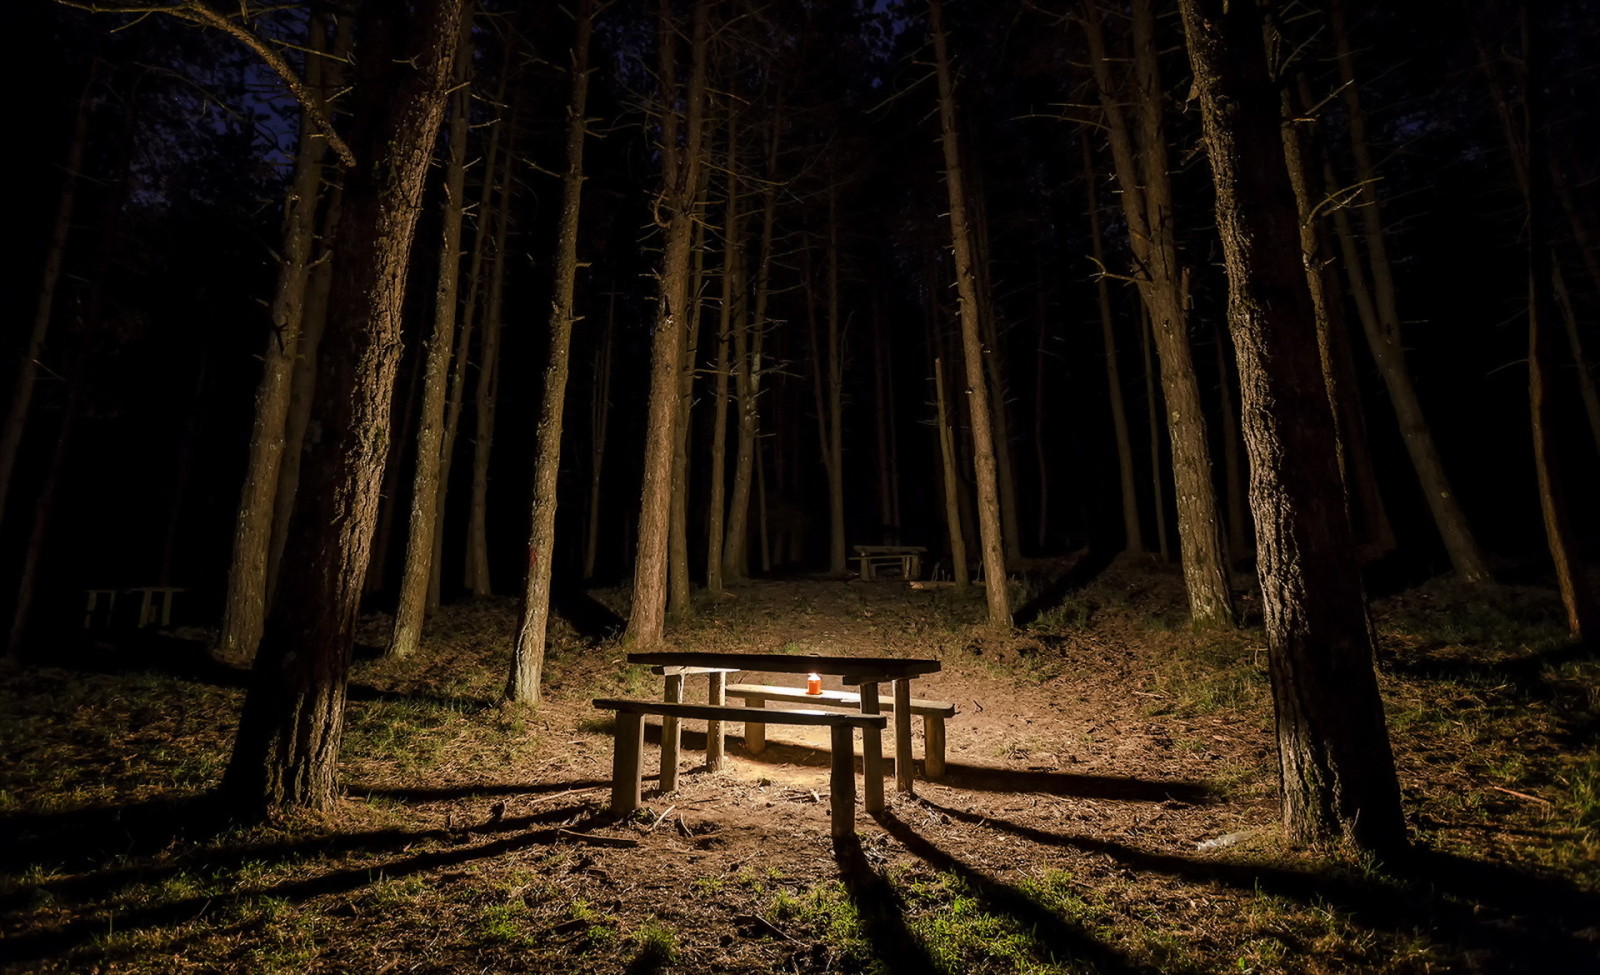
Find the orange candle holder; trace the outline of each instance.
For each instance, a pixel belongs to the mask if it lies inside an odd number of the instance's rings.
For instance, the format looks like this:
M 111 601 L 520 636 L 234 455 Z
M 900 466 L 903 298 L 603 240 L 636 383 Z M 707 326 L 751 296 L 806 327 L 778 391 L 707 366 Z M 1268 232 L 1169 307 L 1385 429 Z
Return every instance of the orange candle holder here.
M 807 676 L 807 695 L 821 695 L 822 691 L 821 684 L 821 678 L 819 674 L 814 673 Z

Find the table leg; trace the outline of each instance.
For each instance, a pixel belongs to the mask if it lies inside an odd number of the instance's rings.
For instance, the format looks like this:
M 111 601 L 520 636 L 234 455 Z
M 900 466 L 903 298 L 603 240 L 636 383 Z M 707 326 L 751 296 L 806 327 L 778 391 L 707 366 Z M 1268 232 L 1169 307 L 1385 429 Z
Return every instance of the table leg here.
M 845 837 L 855 833 L 854 821 L 855 788 L 854 773 L 853 728 L 847 724 L 838 724 L 831 727 L 831 746 L 832 756 L 830 790 L 831 832 L 832 837 Z
M 883 788 L 882 761 L 882 730 L 877 728 L 862 728 L 863 748 L 864 808 L 870 814 L 881 812 L 885 807 Z M 863 714 L 875 715 L 880 713 L 879 684 L 875 682 L 859 684 L 860 709 Z
M 724 764 L 724 722 L 717 720 L 707 721 L 707 731 L 706 760 L 707 770 L 713 772 L 721 770 Z M 725 704 L 726 673 L 718 671 L 708 675 L 708 703 L 714 706 L 721 706 Z
M 766 750 L 765 724 L 760 722 L 747 721 L 745 725 L 745 739 L 747 751 L 752 754 L 760 754 Z M 748 707 L 761 708 L 765 707 L 765 698 L 759 697 L 749 697 L 746 702 Z
M 908 796 L 914 794 L 912 746 L 910 681 L 906 678 L 893 681 L 895 745 L 896 790 Z
M 643 736 L 642 714 L 623 712 L 617 714 L 614 751 L 611 811 L 620 816 L 633 812 L 641 804 L 641 759 Z
M 659 784 L 661 792 L 668 793 L 675 791 L 677 787 L 679 757 L 681 738 L 681 718 L 674 716 L 664 716 L 662 720 L 661 765 Z M 668 703 L 681 703 L 683 699 L 683 687 L 684 679 L 681 674 L 672 674 L 665 677 L 663 700 Z

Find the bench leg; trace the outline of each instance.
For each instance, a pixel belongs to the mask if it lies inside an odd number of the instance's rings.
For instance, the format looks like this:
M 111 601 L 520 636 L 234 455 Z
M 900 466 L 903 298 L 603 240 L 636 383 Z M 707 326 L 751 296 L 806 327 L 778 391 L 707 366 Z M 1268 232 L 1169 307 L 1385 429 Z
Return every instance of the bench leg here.
M 723 768 L 725 751 L 724 742 L 724 722 L 717 720 L 707 722 L 706 766 L 708 771 L 716 772 Z M 726 673 L 720 671 L 709 674 L 708 701 L 712 706 L 721 706 L 725 704 Z
M 663 794 L 677 790 L 679 756 L 681 743 L 681 727 L 682 719 L 674 716 L 664 716 L 662 722 L 660 787 Z M 668 703 L 682 703 L 684 676 L 675 674 L 666 676 L 663 700 Z
M 642 714 L 617 713 L 615 735 L 611 811 L 616 815 L 621 816 L 632 812 L 640 806 L 642 789 L 641 778 L 641 758 L 643 739 L 643 725 Z
M 910 692 L 910 680 L 900 679 L 893 681 L 895 745 L 895 774 L 897 791 L 908 796 L 913 795 L 913 771 Z
M 870 814 L 881 812 L 885 807 L 882 768 L 882 730 L 877 728 L 864 728 L 862 733 L 863 739 L 863 789 L 864 809 Z M 864 683 L 859 686 L 860 709 L 863 714 L 880 714 L 879 687 L 878 683 Z
M 932 715 L 924 715 L 925 744 L 925 773 L 928 779 L 939 779 L 943 777 L 945 769 L 945 721 L 943 717 Z
M 745 736 L 746 748 L 750 754 L 759 754 L 765 751 L 766 745 L 765 724 L 758 722 L 745 722 Z M 761 708 L 765 706 L 765 699 L 758 697 L 748 697 L 746 701 L 747 706 Z
M 831 835 L 836 838 L 851 836 L 855 834 L 854 817 L 855 795 L 853 729 L 849 724 L 838 724 L 831 727 L 831 745 L 832 757 L 830 791 Z

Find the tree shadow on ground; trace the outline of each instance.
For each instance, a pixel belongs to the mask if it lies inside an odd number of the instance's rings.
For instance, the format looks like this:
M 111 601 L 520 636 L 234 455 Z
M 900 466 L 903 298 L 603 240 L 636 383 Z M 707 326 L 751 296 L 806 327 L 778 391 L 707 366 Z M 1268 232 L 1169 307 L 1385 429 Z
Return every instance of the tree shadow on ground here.
M 219 660 L 213 656 L 206 642 L 152 629 L 74 632 L 51 643 L 51 651 L 47 658 L 36 652 L 29 656 L 30 664 L 113 675 L 152 672 L 217 687 L 243 688 L 248 685 L 249 669 Z
M 1600 897 L 1566 881 L 1540 877 L 1506 866 L 1418 848 L 1378 873 L 1364 874 L 1336 866 L 1318 870 L 1152 852 L 1098 837 L 1050 832 L 929 802 L 929 806 L 959 821 L 999 830 L 1039 844 L 1104 854 L 1131 870 L 1159 873 L 1198 883 L 1212 883 L 1279 896 L 1308 905 L 1324 904 L 1346 912 L 1358 926 L 1401 934 L 1423 932 L 1435 942 L 1493 954 L 1498 960 L 1494 970 L 1547 972 L 1591 970 L 1600 959 L 1600 946 L 1583 934 L 1600 916 Z
M 866 941 L 872 948 L 887 975 L 923 975 L 938 969 L 927 949 L 910 930 L 905 921 L 906 908 L 903 900 L 893 886 L 870 862 L 856 837 L 834 837 L 833 848 L 841 879 L 862 926 Z
M 941 783 L 959 789 L 987 792 L 1021 793 L 1034 792 L 1057 796 L 1157 802 L 1171 800 L 1196 804 L 1205 802 L 1213 797 L 1212 790 L 1204 784 L 1184 781 L 1151 780 L 1114 776 L 1015 770 L 960 763 L 946 763 L 946 774 Z
M 1105 546 L 1097 552 L 1093 547 L 1084 549 L 1062 572 L 1059 568 L 1061 561 L 1053 562 L 1058 574 L 1046 574 L 1041 579 L 1042 584 L 1036 596 L 1017 609 L 1013 617 L 1017 626 L 1026 627 L 1037 621 L 1043 613 L 1061 604 L 1070 592 L 1084 587 L 1108 568 L 1119 553 L 1113 546 Z
M 16 875 L 35 867 L 73 872 L 0 895 L 0 910 L 9 910 L 40 892 L 81 901 L 103 896 L 127 884 L 152 882 L 180 872 L 229 870 L 254 861 L 281 861 L 311 855 L 333 856 L 379 852 L 426 841 L 463 842 L 466 837 L 525 828 L 531 824 L 564 820 L 597 807 L 583 800 L 516 817 L 491 814 L 486 820 L 449 828 L 385 829 L 227 842 L 240 825 L 228 817 L 213 793 L 113 806 L 101 806 L 64 812 L 0 817 L 0 832 L 17 838 L 0 852 L 0 871 Z M 597 785 L 592 780 L 517 786 L 495 794 L 544 793 L 553 797 L 589 791 Z M 158 855 L 185 844 L 192 850 L 163 858 Z M 469 786 L 458 791 L 462 797 L 483 792 Z
M 1093 933 L 1065 918 L 1058 912 L 1040 903 L 1020 889 L 997 880 L 937 846 L 890 812 L 878 815 L 879 823 L 910 852 L 939 872 L 955 874 L 973 890 L 982 908 L 991 913 L 1007 916 L 1029 931 L 1037 942 L 1058 961 L 1073 959 L 1088 964 L 1094 972 L 1111 974 L 1148 972 L 1148 968 L 1135 963 L 1122 952 L 1096 938 Z

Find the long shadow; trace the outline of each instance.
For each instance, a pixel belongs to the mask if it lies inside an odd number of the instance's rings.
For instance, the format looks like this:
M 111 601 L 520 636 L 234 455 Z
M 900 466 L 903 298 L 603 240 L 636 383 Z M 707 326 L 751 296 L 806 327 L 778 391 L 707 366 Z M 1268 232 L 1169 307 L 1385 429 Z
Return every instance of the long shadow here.
M 610 788 L 611 780 L 582 780 L 578 781 L 547 783 L 511 783 L 464 785 L 452 787 L 416 788 L 369 787 L 358 783 L 347 783 L 346 793 L 405 802 L 427 802 L 480 797 L 511 795 L 540 795 L 605 787 Z
M 1149 970 L 1136 964 L 1123 953 L 1097 939 L 1093 934 L 1030 897 L 1018 888 L 1002 883 L 938 847 L 891 813 L 886 812 L 877 817 L 884 828 L 911 852 L 939 871 L 954 873 L 973 889 L 985 910 L 1007 915 L 1030 930 L 1034 938 L 1058 960 L 1075 959 L 1088 963 L 1099 973 L 1141 973 Z
M 200 844 L 236 828 L 211 795 L 114 807 L 96 807 L 63 814 L 0 818 L 0 833 L 18 838 L 0 854 L 0 867 L 17 874 L 34 865 L 79 871 L 73 874 L 0 896 L 0 910 L 10 910 L 39 891 L 80 900 L 96 898 L 131 883 L 155 881 L 179 872 L 228 870 L 252 861 L 279 861 L 312 854 L 338 855 L 398 849 L 422 841 L 460 842 L 466 836 L 518 829 L 532 823 L 571 817 L 582 805 L 563 804 L 522 817 L 501 818 L 448 830 L 440 828 L 371 830 L 204 847 L 160 862 L 138 862 L 107 866 L 108 861 L 152 856 L 179 843 Z M 529 786 L 525 792 L 589 788 L 590 781 Z
M 916 938 L 905 923 L 905 903 L 891 883 L 871 865 L 855 836 L 835 838 L 833 842 L 834 855 L 840 871 L 840 877 L 865 931 L 866 939 L 889 975 L 925 975 L 938 969 L 924 944 Z
M 248 685 L 249 670 L 217 660 L 204 642 L 146 629 L 142 630 L 80 631 L 62 637 L 60 641 L 52 644 L 53 650 L 49 659 L 32 659 L 33 664 L 110 675 L 152 672 L 212 686 L 242 689 Z
M 1023 771 L 947 762 L 944 783 L 956 788 L 988 792 L 1037 792 L 1057 796 L 1157 802 L 1167 800 L 1198 804 L 1212 799 L 1212 791 L 1205 784 L 1183 781 L 1148 780 L 1124 777 L 1053 772 Z
M 1600 947 L 1576 934 L 1600 917 L 1600 897 L 1563 880 L 1539 877 L 1507 867 L 1420 848 L 1387 868 L 1389 877 L 1359 875 L 1340 869 L 1315 870 L 1151 852 L 1102 838 L 1050 832 L 927 802 L 951 818 L 996 829 L 1039 844 L 1106 854 L 1130 869 L 1160 873 L 1196 882 L 1217 883 L 1248 891 L 1261 891 L 1307 904 L 1328 904 L 1347 912 L 1360 926 L 1400 933 L 1427 930 L 1441 943 L 1494 952 L 1514 971 L 1589 971 L 1600 958 Z
M 203 912 L 266 896 L 298 903 L 315 897 L 348 892 L 382 880 L 389 880 L 503 854 L 555 840 L 558 835 L 556 827 L 523 832 L 526 827 L 569 817 L 572 809 L 552 809 L 536 815 L 498 824 L 498 831 L 519 831 L 514 835 L 473 846 L 427 851 L 376 865 L 365 864 L 309 878 L 222 895 L 200 895 L 147 908 L 116 912 L 115 921 L 118 931 L 166 927 L 192 920 Z M 100 915 L 75 919 L 54 930 L 9 936 L 5 943 L 7 960 L 24 962 L 55 956 L 86 943 L 106 930 L 108 918 Z M 575 824 L 579 828 L 599 818 L 593 817 Z
M 607 639 L 621 632 L 626 622 L 623 618 L 590 595 L 588 590 L 579 586 L 564 585 L 557 583 L 553 588 L 551 599 L 554 612 L 567 622 L 579 635 L 591 640 Z

